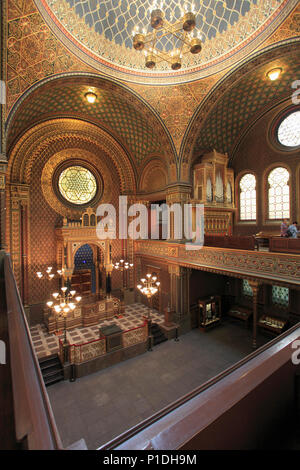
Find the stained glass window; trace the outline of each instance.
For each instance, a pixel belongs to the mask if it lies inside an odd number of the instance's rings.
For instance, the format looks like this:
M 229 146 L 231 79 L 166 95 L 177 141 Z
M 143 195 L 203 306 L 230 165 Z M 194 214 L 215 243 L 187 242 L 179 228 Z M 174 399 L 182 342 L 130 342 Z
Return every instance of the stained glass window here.
M 85 204 L 91 201 L 94 197 L 96 193 L 97 189 L 97 185 L 96 180 L 92 173 L 87 169 L 83 167 L 79 166 L 71 166 L 66 169 L 60 174 L 58 184 L 60 192 L 62 195 L 68 202 L 79 205 Z
M 252 174 L 246 174 L 241 178 L 240 183 L 240 220 L 256 220 L 256 177 Z
M 269 188 L 269 219 L 282 219 L 286 218 L 289 219 L 290 215 L 290 202 L 289 187 L 288 183 L 289 179 L 289 173 L 286 169 L 281 167 L 278 167 L 271 171 L 268 178 Z
M 253 292 L 251 287 L 248 281 L 244 279 L 243 281 L 242 290 L 244 296 L 253 296 Z
M 296 111 L 288 115 L 281 123 L 278 128 L 277 134 L 278 140 L 281 144 L 285 146 L 290 147 L 300 146 L 300 111 Z
M 276 304 L 284 307 L 288 307 L 289 305 L 289 289 L 284 287 L 274 286 L 272 286 L 272 300 L 273 304 Z

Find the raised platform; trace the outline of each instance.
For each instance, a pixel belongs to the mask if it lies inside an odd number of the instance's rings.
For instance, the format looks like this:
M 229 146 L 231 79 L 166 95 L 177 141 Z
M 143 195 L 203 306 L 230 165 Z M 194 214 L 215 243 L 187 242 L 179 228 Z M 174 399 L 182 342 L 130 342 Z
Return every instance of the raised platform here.
M 115 324 L 120 327 L 123 332 L 139 326 L 143 324 L 148 313 L 148 307 L 139 303 L 135 303 L 125 307 L 125 313 L 109 320 L 100 321 L 97 325 L 84 328 L 79 327 L 71 329 L 67 331 L 67 338 L 70 344 L 82 344 L 99 338 L 99 328 Z M 38 324 L 30 328 L 33 344 L 37 355 L 39 359 L 59 352 L 58 339 L 63 336 L 63 331 L 61 330 L 58 335 L 48 333 L 47 328 L 44 324 Z M 164 316 L 152 309 L 151 317 L 153 322 L 160 324 L 164 323 Z

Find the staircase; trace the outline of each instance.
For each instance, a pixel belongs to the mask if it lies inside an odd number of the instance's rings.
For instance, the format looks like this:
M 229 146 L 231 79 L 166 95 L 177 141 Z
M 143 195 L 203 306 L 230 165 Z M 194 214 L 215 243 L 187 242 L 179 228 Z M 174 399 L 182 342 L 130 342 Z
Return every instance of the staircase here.
M 157 345 L 165 341 L 167 341 L 167 339 L 157 323 L 152 323 L 151 326 L 151 335 L 153 338 L 153 346 Z
M 45 385 L 47 386 L 65 379 L 64 378 L 63 369 L 57 354 L 47 356 L 43 358 L 39 359 L 39 363 Z

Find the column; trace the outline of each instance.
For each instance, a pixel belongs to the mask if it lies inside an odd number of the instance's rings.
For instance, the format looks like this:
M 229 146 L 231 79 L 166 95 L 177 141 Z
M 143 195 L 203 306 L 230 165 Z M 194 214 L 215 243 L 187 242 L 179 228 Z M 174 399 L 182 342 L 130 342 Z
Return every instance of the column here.
M 6 174 L 7 164 L 6 157 L 4 154 L 0 154 L 0 249 L 7 249 L 6 244 L 6 233 L 5 229 L 6 225 L 6 203 L 5 192 L 6 178 Z
M 259 291 L 261 284 L 259 281 L 254 280 L 250 280 L 249 283 L 252 289 L 253 293 L 253 337 L 252 341 L 253 349 L 257 349 L 257 324 L 258 304 L 258 299 Z
M 10 232 L 11 236 L 10 243 L 11 256 L 16 280 L 23 303 L 30 301 L 27 297 L 28 293 L 28 268 L 27 270 L 30 255 L 29 250 L 29 245 L 28 241 L 29 237 L 29 186 L 24 184 L 12 184 L 10 187 Z
M 187 184 L 176 184 L 169 186 L 167 190 L 166 203 L 170 206 L 175 204 L 180 206 L 181 214 L 181 226 L 177 230 L 181 229 L 181 238 L 178 238 L 175 229 L 175 224 L 176 218 L 174 211 L 170 212 L 170 241 L 174 241 L 179 242 L 185 241 L 186 239 L 184 231 L 184 212 L 185 214 L 184 208 L 185 204 L 190 203 L 190 197 L 192 188 L 190 184 L 186 183 Z
M 6 150 L 6 134 L 5 130 L 6 108 L 6 73 L 7 51 L 7 2 L 5 0 L 0 3 L 0 249 L 7 249 L 6 242 L 5 225 L 6 227 L 5 193 L 7 161 Z
M 176 312 L 178 319 L 183 319 L 188 317 L 189 313 L 189 281 L 191 270 L 187 268 L 182 267 L 175 265 L 169 265 L 170 283 L 170 308 Z

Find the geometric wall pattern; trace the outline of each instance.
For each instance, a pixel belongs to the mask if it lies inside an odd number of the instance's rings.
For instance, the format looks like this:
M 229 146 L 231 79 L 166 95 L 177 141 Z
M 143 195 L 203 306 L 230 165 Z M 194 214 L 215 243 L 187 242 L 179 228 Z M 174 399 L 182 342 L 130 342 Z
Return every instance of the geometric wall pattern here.
M 35 82 L 53 74 L 74 70 L 79 71 L 91 71 L 93 70 L 67 51 L 65 47 L 58 41 L 46 25 L 37 10 L 32 0 L 7 0 L 7 18 L 8 22 L 7 31 L 8 36 L 7 43 L 7 110 L 9 110 L 18 97 Z
M 194 131 L 197 135 L 193 152 L 194 156 L 199 155 L 205 149 L 215 148 L 220 152 L 226 152 L 230 153 L 237 138 L 243 130 L 245 125 L 249 123 L 255 116 L 259 116 L 264 109 L 291 95 L 292 91 L 291 85 L 299 73 L 300 54 L 298 42 L 297 44 L 284 46 L 266 53 L 243 66 L 224 80 L 220 88 L 226 92 L 218 94 L 218 87 L 211 96 L 211 102 L 215 103 L 206 115 L 201 107 L 197 110 L 198 115 L 194 122 Z M 283 72 L 279 79 L 272 82 L 266 76 L 266 72 L 272 68 L 275 64 L 282 67 Z M 202 121 L 202 126 L 198 125 L 199 117 Z M 209 106 L 210 97 L 206 104 Z
M 73 79 L 63 79 L 51 82 L 33 92 L 20 106 L 10 128 L 8 146 L 16 136 L 36 122 L 57 116 L 71 116 L 94 122 L 112 132 L 129 150 L 135 157 L 136 163 L 140 164 L 149 154 L 160 154 L 169 147 L 166 142 L 161 146 L 166 137 L 162 127 L 147 107 L 123 89 L 102 79 L 97 81 L 98 86 L 92 87 L 97 95 L 97 101 L 93 104 L 88 103 L 84 96 L 89 88 L 85 83 L 81 84 L 79 78 L 74 77 Z

